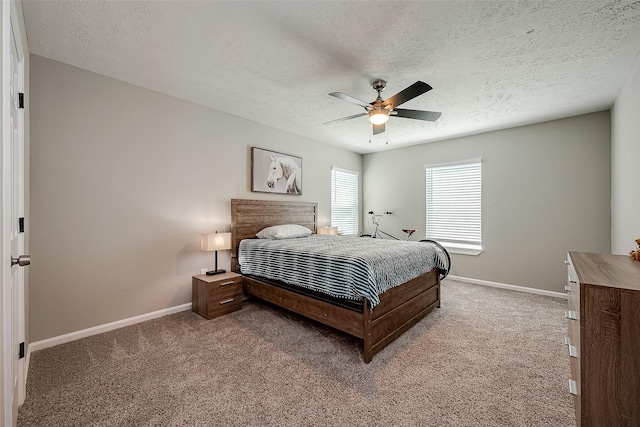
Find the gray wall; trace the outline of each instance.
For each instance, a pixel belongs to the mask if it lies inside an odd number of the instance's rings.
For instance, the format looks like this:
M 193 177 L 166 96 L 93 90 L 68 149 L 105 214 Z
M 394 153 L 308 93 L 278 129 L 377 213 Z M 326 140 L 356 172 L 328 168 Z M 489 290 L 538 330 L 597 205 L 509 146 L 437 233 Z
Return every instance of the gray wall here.
M 199 252 L 199 235 L 213 230 L 228 231 L 230 227 L 230 198 L 253 198 L 315 201 L 319 203 L 319 225 L 330 225 L 330 169 L 334 166 L 361 172 L 362 156 L 230 115 L 144 89 L 38 56 L 31 56 L 31 232 L 30 323 L 31 340 L 35 341 L 190 302 L 192 275 L 213 264 L 213 254 Z M 250 146 L 256 146 L 303 157 L 303 196 L 290 196 L 250 192 Z M 220 252 L 219 263 L 222 268 L 229 268 L 229 252 Z
M 611 203 L 612 219 L 612 253 L 627 255 L 630 250 L 635 248 L 634 240 L 640 238 L 640 188 L 639 184 L 640 168 L 640 55 L 636 60 L 633 68 L 612 110 L 612 199 Z
M 425 237 L 425 165 L 481 158 L 483 169 L 483 252 L 477 256 L 452 254 L 452 275 L 561 292 L 567 276 L 563 260 L 567 251 L 610 252 L 610 115 L 607 111 L 587 115 L 366 155 L 363 164 L 363 211 L 392 211 L 393 215 L 384 219 L 384 229 L 398 235 L 401 228 L 416 228 L 418 237 Z

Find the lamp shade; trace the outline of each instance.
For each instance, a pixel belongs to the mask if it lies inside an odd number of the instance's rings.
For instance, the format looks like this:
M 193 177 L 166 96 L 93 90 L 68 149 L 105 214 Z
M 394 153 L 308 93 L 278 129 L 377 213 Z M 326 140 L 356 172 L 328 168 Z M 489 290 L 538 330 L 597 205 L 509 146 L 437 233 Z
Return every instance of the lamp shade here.
M 317 232 L 318 234 L 327 235 L 337 235 L 338 233 L 338 228 L 336 227 L 320 227 Z
M 201 251 L 210 251 L 227 250 L 231 249 L 231 233 L 212 233 L 201 235 Z

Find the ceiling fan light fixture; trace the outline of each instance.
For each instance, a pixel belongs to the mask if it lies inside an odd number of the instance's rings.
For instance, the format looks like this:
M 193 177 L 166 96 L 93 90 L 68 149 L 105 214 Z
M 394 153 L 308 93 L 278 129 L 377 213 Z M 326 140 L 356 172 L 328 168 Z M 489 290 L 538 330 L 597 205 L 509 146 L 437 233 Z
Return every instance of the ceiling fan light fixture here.
M 373 88 L 378 94 L 377 98 L 372 102 L 368 103 L 352 96 L 339 92 L 333 92 L 328 94 L 364 108 L 366 112 L 361 113 L 328 122 L 326 124 L 348 120 L 367 115 L 370 122 L 373 126 L 372 136 L 385 132 L 385 125 L 389 118 L 392 114 L 396 117 L 434 122 L 440 117 L 441 113 L 429 111 L 402 109 L 396 108 L 400 105 L 433 89 L 431 86 L 421 81 L 416 82 L 386 100 L 382 100 L 381 93 L 386 87 L 386 81 L 382 80 L 377 80 L 371 83 Z
M 389 112 L 387 109 L 383 108 L 378 108 L 380 109 L 375 109 L 370 111 L 369 114 L 369 121 L 374 125 L 378 125 L 385 124 L 389 119 Z

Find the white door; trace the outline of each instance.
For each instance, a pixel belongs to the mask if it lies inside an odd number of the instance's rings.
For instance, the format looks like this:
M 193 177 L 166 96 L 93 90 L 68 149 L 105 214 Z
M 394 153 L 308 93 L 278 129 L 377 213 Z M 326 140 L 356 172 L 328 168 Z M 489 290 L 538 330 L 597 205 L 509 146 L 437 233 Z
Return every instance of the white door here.
M 14 257 L 18 257 L 24 254 L 24 125 L 24 109 L 19 105 L 25 101 L 20 98 L 23 93 L 23 63 L 24 57 L 17 47 L 14 29 L 12 23 L 11 40 L 11 88 L 10 92 L 11 100 L 11 120 L 12 142 L 11 152 L 12 166 L 11 170 L 12 186 L 11 252 Z M 29 257 L 23 257 L 17 265 L 12 265 L 11 273 L 13 318 L 12 324 L 14 349 L 18 349 L 22 345 L 22 357 L 17 356 L 19 350 L 15 351 L 13 387 L 19 406 L 24 400 L 24 342 L 25 338 L 24 325 L 24 271 L 21 267 L 30 263 Z
M 3 99 L 3 118 L 5 130 L 3 134 L 3 234 L 5 241 L 3 245 L 9 246 L 10 260 L 3 260 L 3 267 L 9 266 L 9 274 L 3 273 L 4 318 L 3 333 L 5 337 L 4 348 L 4 419 L 5 425 L 11 425 L 16 418 L 18 406 L 23 403 L 25 397 L 24 320 L 24 272 L 23 267 L 30 263 L 29 256 L 23 255 L 24 245 L 24 234 L 21 223 L 24 213 L 24 108 L 22 95 L 24 86 L 24 55 L 20 39 L 15 33 L 15 11 L 11 9 L 9 35 L 10 39 L 8 57 L 4 55 L 4 67 L 9 67 L 2 72 L 11 71 L 3 79 L 3 92 L 8 99 Z M 3 14 L 8 12 L 5 6 Z

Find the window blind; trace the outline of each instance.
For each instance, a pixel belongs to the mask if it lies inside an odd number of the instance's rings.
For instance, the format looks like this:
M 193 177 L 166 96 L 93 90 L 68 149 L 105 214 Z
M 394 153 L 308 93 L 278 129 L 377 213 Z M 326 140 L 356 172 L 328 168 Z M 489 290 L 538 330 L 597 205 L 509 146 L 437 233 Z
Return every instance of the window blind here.
M 331 175 L 331 226 L 338 228 L 338 235 L 357 235 L 359 227 L 358 220 L 359 207 L 358 204 L 358 173 L 351 171 L 336 168 L 332 168 Z
M 440 242 L 456 244 L 465 247 L 480 249 L 482 243 L 481 234 L 481 186 L 482 182 L 481 161 L 476 162 L 433 167 L 426 167 L 426 222 L 427 238 L 436 240 Z

